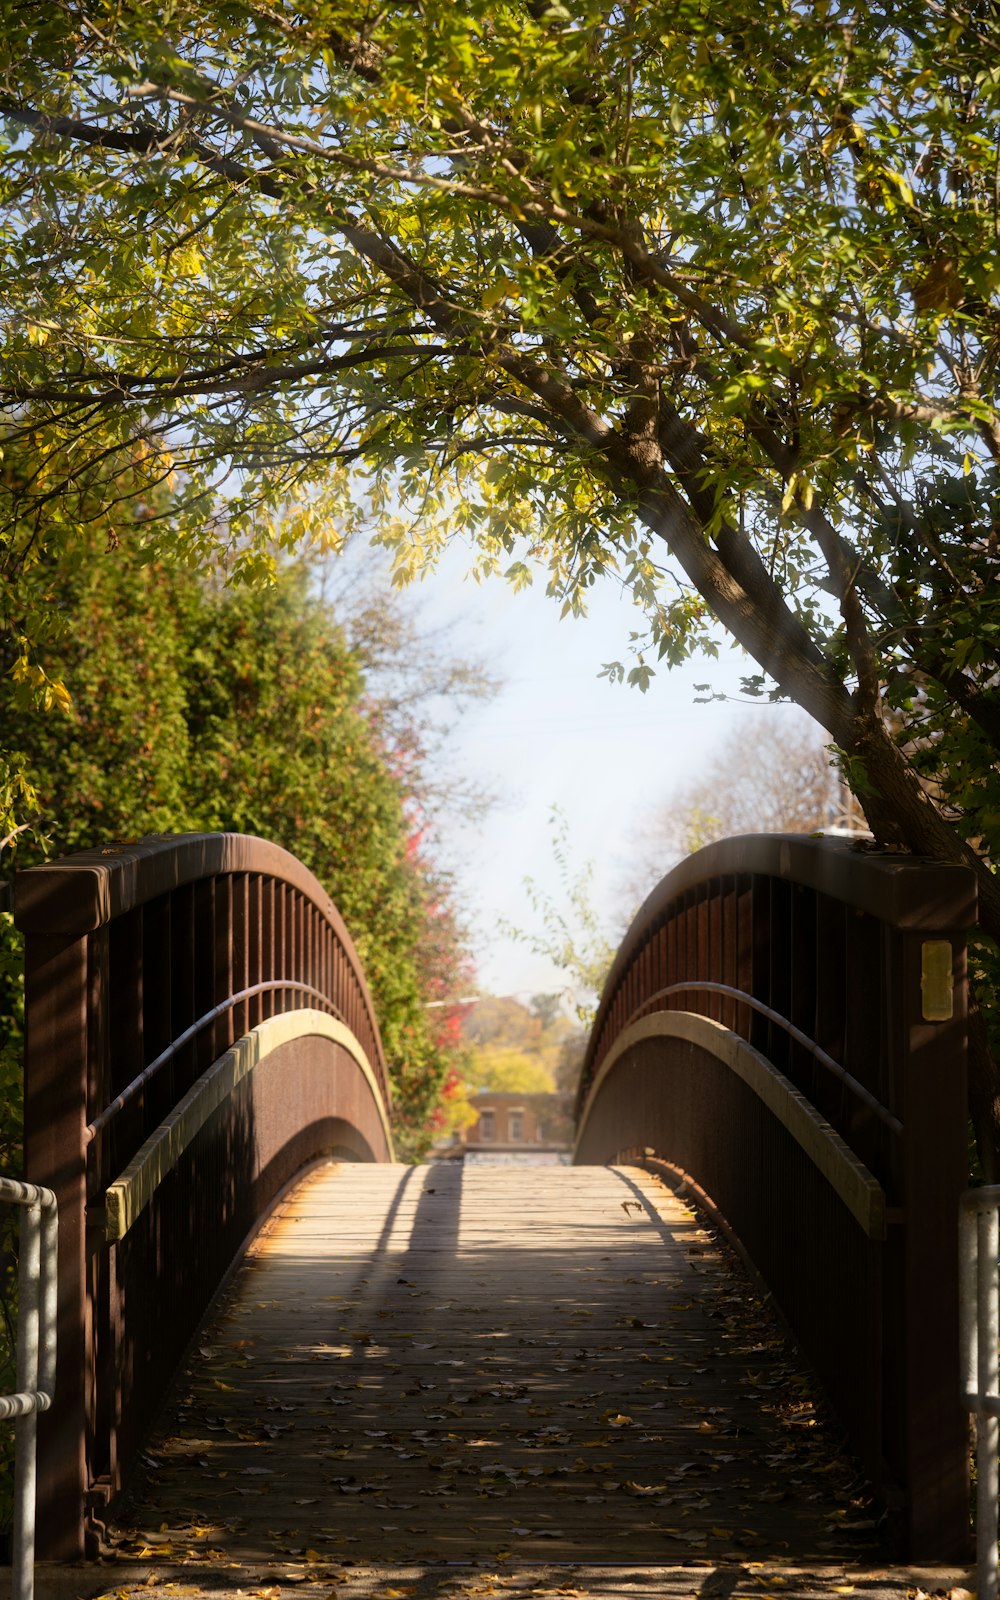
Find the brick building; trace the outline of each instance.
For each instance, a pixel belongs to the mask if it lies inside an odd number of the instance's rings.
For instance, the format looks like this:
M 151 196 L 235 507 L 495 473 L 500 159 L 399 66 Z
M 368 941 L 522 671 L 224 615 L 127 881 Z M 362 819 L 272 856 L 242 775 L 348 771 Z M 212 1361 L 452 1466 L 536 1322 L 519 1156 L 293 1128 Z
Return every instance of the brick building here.
M 483 1090 L 470 1096 L 470 1104 L 478 1113 L 477 1122 L 462 1132 L 444 1154 L 456 1157 L 461 1154 L 548 1153 L 556 1156 L 570 1153 L 573 1141 L 573 1095 L 565 1093 L 520 1093 Z

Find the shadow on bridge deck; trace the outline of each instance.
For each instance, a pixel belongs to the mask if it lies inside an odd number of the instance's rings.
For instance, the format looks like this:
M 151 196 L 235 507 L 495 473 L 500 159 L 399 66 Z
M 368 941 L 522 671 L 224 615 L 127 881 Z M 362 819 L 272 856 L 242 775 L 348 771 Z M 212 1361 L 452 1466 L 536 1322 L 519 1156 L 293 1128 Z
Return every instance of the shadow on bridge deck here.
M 866 1494 L 780 1331 L 728 1252 L 669 1190 L 638 1169 L 416 1169 L 350 1165 L 319 1168 L 285 1201 L 253 1248 L 200 1340 L 146 1459 L 144 1474 L 108 1540 L 122 1559 L 197 1566 L 201 1585 L 222 1581 L 229 1566 L 312 1579 L 344 1577 L 345 1563 L 487 1562 L 511 1572 L 521 1563 L 645 1564 L 876 1561 L 877 1543 Z

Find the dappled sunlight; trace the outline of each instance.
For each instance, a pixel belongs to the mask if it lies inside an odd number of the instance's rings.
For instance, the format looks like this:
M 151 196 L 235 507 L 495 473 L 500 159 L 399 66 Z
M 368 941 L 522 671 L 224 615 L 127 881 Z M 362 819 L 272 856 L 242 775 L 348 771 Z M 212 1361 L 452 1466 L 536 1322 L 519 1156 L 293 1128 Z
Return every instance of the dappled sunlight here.
M 868 1498 L 778 1330 L 723 1246 L 674 1195 L 641 1170 L 563 1169 L 470 1172 L 445 1164 L 408 1171 L 358 1166 L 324 1168 L 290 1198 L 262 1235 L 197 1350 L 113 1542 L 122 1558 L 240 1568 L 250 1562 L 289 1563 L 317 1579 L 346 1563 L 496 1562 L 504 1571 L 548 1561 L 819 1560 L 874 1551 Z

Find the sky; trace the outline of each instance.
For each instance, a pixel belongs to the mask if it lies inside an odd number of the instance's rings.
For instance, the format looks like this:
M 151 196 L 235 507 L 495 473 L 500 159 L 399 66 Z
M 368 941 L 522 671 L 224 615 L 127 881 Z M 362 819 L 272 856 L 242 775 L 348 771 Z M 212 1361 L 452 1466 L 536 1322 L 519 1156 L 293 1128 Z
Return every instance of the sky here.
M 484 782 L 497 792 L 498 802 L 484 820 L 470 823 L 451 817 L 436 853 L 456 873 L 458 902 L 469 924 L 479 986 L 484 991 L 527 999 L 534 993 L 562 990 L 567 975 L 503 929 L 506 924 L 530 936 L 544 933 L 541 915 L 533 910 L 524 879 L 562 907 L 567 901 L 554 853 L 550 814 L 555 805 L 565 818 L 571 879 L 593 863 L 592 902 L 616 943 L 628 919 L 624 883 L 653 809 L 668 803 L 672 790 L 702 770 L 735 725 L 753 738 L 778 719 L 803 717 L 794 708 L 741 702 L 740 678 L 757 668 L 727 644 L 717 662 L 700 655 L 682 669 L 659 670 L 647 693 L 599 677 L 603 662 L 627 658 L 630 631 L 642 620 L 612 579 L 595 587 L 588 617 L 559 619 L 559 605 L 545 595 L 543 582 L 516 593 L 500 578 L 478 584 L 468 577 L 468 555 L 454 548 L 439 569 L 404 594 L 425 627 L 442 630 L 453 652 L 482 658 L 502 685 L 492 703 L 474 706 L 455 726 L 448 740 L 452 770 Z M 695 684 L 707 683 L 736 700 L 697 705 Z

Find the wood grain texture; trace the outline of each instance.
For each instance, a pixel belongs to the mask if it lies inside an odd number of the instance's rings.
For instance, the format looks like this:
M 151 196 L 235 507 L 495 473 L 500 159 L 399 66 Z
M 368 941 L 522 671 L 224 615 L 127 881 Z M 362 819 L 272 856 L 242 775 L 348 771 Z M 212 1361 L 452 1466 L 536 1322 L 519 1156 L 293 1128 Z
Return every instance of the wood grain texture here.
M 146 1472 L 111 1537 L 123 1555 L 167 1562 L 492 1560 L 675 1563 L 685 1559 L 869 1559 L 876 1550 L 867 1499 L 780 1331 L 729 1253 L 667 1188 L 639 1169 L 337 1166 L 318 1169 L 289 1197 L 254 1246 L 201 1339 L 148 1455 Z

